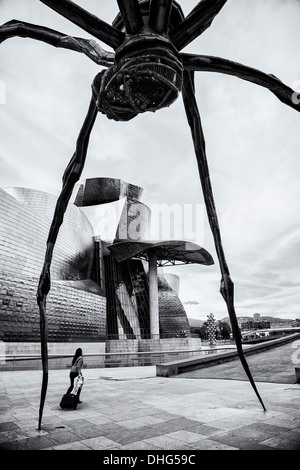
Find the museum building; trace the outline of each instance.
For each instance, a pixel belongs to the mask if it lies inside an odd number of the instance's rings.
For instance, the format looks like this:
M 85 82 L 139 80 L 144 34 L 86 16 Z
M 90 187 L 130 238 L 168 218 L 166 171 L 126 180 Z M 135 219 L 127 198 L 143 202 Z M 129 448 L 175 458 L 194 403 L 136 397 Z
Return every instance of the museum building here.
M 70 344 L 72 352 L 76 343 L 83 344 L 102 344 L 102 351 L 115 349 L 113 345 L 132 340 L 136 342 L 174 338 L 184 331 L 188 341 L 192 341 L 187 315 L 178 296 L 179 279 L 176 275 L 165 274 L 160 267 L 154 278 L 157 292 L 157 312 L 155 318 L 155 296 L 149 287 L 151 265 L 150 261 L 154 258 L 155 268 L 161 266 L 163 260 L 187 263 L 192 262 L 209 265 L 214 263 L 208 251 L 191 243 L 179 241 L 152 241 L 148 239 L 151 215 L 150 209 L 140 201 L 142 189 L 119 179 L 107 178 L 90 178 L 80 184 L 74 198 L 68 207 L 55 245 L 51 270 L 51 287 L 47 300 L 48 344 Z M 36 296 L 37 286 L 45 255 L 46 242 L 56 203 L 56 196 L 33 189 L 15 187 L 0 189 L 0 341 L 12 346 L 10 351 L 18 351 L 18 345 L 40 343 L 40 322 Z M 154 321 L 151 327 L 151 304 L 154 312 Z

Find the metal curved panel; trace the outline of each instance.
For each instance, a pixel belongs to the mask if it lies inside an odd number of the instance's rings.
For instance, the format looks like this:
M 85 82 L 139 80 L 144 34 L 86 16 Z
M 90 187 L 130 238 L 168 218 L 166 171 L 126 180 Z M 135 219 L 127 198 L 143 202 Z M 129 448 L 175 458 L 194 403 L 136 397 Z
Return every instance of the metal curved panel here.
M 184 264 L 193 263 L 197 264 L 210 265 L 214 264 L 213 258 L 208 251 L 196 244 L 191 242 L 179 240 L 155 241 L 146 241 L 148 240 L 134 241 L 127 240 L 123 241 L 119 241 L 107 247 L 118 262 L 121 262 L 136 257 L 148 260 L 148 252 L 155 251 L 160 266 L 168 263 L 173 264 Z M 167 263 L 163 263 L 164 260 Z
M 143 190 L 137 186 L 123 181 L 119 179 L 102 177 L 86 179 L 79 189 L 76 197 L 74 203 L 77 206 L 89 206 L 113 202 L 125 197 L 130 197 L 128 198 L 139 200 Z

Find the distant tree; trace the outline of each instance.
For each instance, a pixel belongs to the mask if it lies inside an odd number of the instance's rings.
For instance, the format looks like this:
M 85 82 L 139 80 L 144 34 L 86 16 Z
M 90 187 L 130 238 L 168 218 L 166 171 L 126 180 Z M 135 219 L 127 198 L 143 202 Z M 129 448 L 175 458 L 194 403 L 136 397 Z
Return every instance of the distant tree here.
M 191 333 L 198 335 L 199 335 L 199 338 L 201 333 L 201 328 L 199 327 L 194 327 L 192 328 L 191 329 Z
M 226 322 L 225 321 L 221 321 L 219 322 L 219 326 L 220 336 L 224 339 L 229 339 L 230 337 L 231 329 L 230 325 Z
M 206 340 L 208 336 L 207 327 L 207 322 L 204 322 L 200 329 L 200 335 L 199 335 L 201 339 Z

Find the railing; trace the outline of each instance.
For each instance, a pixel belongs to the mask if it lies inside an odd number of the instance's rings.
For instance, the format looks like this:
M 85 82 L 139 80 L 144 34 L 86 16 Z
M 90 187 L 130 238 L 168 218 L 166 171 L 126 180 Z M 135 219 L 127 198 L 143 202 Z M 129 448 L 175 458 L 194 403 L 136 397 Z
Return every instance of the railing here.
M 193 349 L 166 351 L 124 352 L 84 354 L 84 367 L 89 368 L 128 367 L 141 366 L 147 366 L 154 365 L 174 360 L 200 356 L 222 352 L 236 348 L 233 346 L 225 346 L 221 347 L 212 347 Z M 41 355 L 28 355 L 0 355 L 0 371 L 40 370 L 42 369 Z M 48 365 L 49 369 L 63 369 L 71 367 L 71 362 L 73 355 L 65 354 L 49 354 L 48 361 Z

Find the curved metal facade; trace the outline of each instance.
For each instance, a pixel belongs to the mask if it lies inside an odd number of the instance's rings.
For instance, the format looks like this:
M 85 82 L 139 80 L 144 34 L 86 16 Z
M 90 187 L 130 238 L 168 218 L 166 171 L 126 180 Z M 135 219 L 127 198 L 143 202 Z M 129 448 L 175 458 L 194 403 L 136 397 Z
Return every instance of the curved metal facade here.
M 140 200 L 143 189 L 139 187 L 125 182 L 119 179 L 107 178 L 91 178 L 86 180 L 83 184 L 81 184 L 75 199 L 74 204 L 77 206 L 90 206 L 113 202 L 126 197 L 135 200 Z
M 0 234 L 0 324 L 0 340 L 10 342 L 20 341 L 31 342 L 39 341 L 39 314 L 36 302 L 36 291 L 39 277 L 44 258 L 47 236 L 56 201 L 54 196 L 39 191 L 22 188 L 13 188 L 5 190 L 0 189 L 0 211 L 1 215 Z M 67 211 L 64 223 L 57 239 L 51 272 L 52 285 L 47 304 L 49 324 L 49 341 L 104 340 L 106 335 L 106 300 L 100 288 L 89 276 L 92 269 L 94 254 L 93 232 L 91 224 L 83 213 L 77 207 L 70 205 Z
M 174 334 L 179 335 L 184 332 L 187 337 L 191 337 L 189 323 L 184 308 L 174 289 L 170 286 L 162 272 L 158 277 L 159 308 L 160 330 L 160 336 L 161 338 L 174 336 Z M 178 283 L 176 287 L 178 288 Z
M 47 302 L 49 341 L 54 342 L 77 341 L 103 341 L 107 339 L 149 339 L 149 300 L 147 263 L 137 258 L 121 260 L 116 260 L 107 247 L 121 240 L 139 243 L 147 238 L 150 221 L 150 209 L 139 200 L 142 190 L 138 187 L 112 178 L 92 178 L 80 186 L 74 204 L 69 204 L 55 247 L 51 271 L 51 288 Z M 36 291 L 45 253 L 46 242 L 56 202 L 56 197 L 41 191 L 24 188 L 0 189 L 0 211 L 1 215 L 0 232 L 0 340 L 8 342 L 39 342 L 39 314 L 36 302 Z M 188 319 L 176 292 L 171 288 L 164 277 L 159 277 L 160 337 L 176 336 L 182 329 L 189 333 Z

